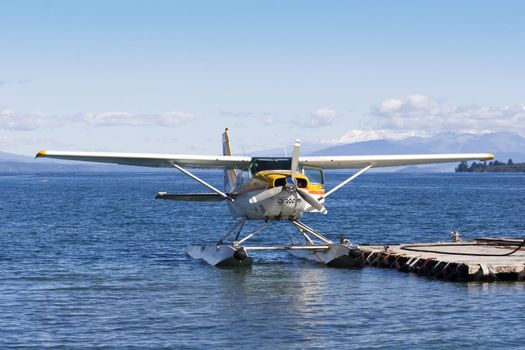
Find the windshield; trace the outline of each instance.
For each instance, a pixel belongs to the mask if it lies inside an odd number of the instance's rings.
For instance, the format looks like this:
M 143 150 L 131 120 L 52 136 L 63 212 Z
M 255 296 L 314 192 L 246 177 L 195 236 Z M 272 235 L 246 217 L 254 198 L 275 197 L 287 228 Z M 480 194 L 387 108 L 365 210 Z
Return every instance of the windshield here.
M 253 175 L 261 171 L 272 170 L 290 170 L 291 166 L 291 158 L 253 158 L 250 165 L 250 170 Z

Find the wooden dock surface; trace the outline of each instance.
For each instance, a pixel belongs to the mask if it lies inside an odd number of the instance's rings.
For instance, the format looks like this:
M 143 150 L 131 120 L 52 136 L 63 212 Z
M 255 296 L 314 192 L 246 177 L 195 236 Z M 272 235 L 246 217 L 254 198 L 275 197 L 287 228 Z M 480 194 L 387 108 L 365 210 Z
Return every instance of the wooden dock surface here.
M 525 246 L 518 250 L 514 254 L 507 256 L 501 256 L 516 250 L 523 240 L 504 238 L 481 238 L 472 241 L 405 244 L 401 245 L 381 246 L 363 245 L 359 247 L 363 252 L 364 264 L 368 266 L 390 268 L 451 281 L 474 281 L 525 280 Z

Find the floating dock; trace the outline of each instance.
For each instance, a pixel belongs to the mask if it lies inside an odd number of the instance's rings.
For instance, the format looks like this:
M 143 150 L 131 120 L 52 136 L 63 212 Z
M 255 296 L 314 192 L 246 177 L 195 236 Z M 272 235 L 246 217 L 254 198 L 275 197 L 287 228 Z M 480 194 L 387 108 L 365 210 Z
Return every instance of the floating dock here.
M 423 243 L 383 246 L 363 245 L 359 246 L 363 253 L 363 261 L 365 266 L 388 268 L 394 268 L 400 271 L 452 281 L 497 281 L 506 280 L 521 281 L 525 280 L 525 247 L 522 246 L 523 240 L 507 238 L 480 238 L 472 241 L 429 243 Z

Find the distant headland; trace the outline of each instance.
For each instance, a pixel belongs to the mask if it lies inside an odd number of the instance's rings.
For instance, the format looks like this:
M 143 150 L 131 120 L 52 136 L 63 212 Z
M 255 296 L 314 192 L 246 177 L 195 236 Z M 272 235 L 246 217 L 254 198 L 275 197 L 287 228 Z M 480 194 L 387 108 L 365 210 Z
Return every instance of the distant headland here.
M 463 161 L 455 168 L 455 172 L 525 172 L 525 163 L 514 163 L 510 158 L 506 163 L 497 160 L 488 162 L 479 162 L 481 163 L 474 162 L 469 166 L 467 162 Z

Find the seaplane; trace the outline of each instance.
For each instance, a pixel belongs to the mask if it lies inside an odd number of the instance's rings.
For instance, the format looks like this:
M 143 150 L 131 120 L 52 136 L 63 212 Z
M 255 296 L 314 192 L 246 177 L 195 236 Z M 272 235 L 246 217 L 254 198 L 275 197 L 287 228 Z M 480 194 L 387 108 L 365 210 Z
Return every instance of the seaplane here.
M 494 159 L 491 153 L 457 154 L 370 155 L 326 156 L 304 156 L 300 154 L 301 145 L 299 139 L 294 142 L 291 157 L 266 157 L 236 156 L 232 154 L 228 129 L 222 134 L 223 155 L 146 154 L 142 153 L 87 152 L 41 150 L 36 156 L 66 160 L 111 163 L 136 166 L 174 168 L 207 188 L 211 192 L 203 193 L 183 193 L 173 194 L 158 192 L 155 199 L 197 202 L 226 202 L 234 224 L 213 244 L 189 245 L 185 250 L 190 257 L 203 260 L 214 266 L 240 266 L 253 264 L 250 252 L 264 250 L 284 250 L 296 256 L 331 266 L 356 267 L 362 265 L 360 249 L 343 236 L 335 242 L 300 220 L 305 213 L 327 214 L 326 200 L 337 191 L 372 168 L 454 162 L 473 160 L 484 161 Z M 295 227 L 304 243 L 300 244 L 294 239 L 292 243 L 278 246 L 263 245 L 251 246 L 245 243 L 276 221 L 288 221 Z M 220 190 L 188 170 L 194 168 L 212 168 L 224 170 L 224 190 Z M 325 169 L 359 169 L 330 190 L 325 188 Z M 247 220 L 260 220 L 262 224 L 250 232 L 242 232 Z

